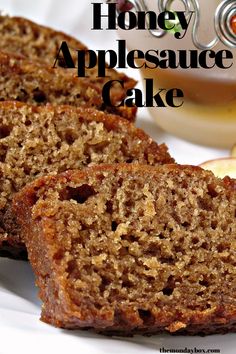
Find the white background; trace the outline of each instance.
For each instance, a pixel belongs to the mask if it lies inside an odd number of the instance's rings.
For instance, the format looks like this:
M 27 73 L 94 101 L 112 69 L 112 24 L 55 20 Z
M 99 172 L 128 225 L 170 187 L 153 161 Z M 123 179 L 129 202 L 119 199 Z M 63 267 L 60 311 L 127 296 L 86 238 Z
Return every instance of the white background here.
M 39 321 L 40 311 L 40 302 L 37 297 L 37 291 L 34 285 L 34 278 L 28 263 L 12 261 L 5 259 L 0 259 L 0 354 L 17 353 L 69 353 L 92 354 L 107 353 L 111 354 L 120 353 L 146 353 L 159 353 L 159 348 L 187 348 L 221 349 L 222 354 L 235 354 L 236 335 L 230 334 L 222 336 L 194 337 L 175 337 L 159 335 L 148 338 L 138 336 L 133 338 L 109 338 L 82 331 L 65 331 L 51 327 Z M 42 0 L 38 1 L 28 0 L 0 0 L 0 9 L 12 15 L 19 15 L 74 35 L 92 49 L 116 49 L 116 31 L 91 31 L 92 23 L 92 8 L 89 0 Z M 229 155 L 229 151 L 208 148 L 191 144 L 178 139 L 160 130 L 152 120 L 146 109 L 140 109 L 138 114 L 137 125 L 142 128 L 154 138 L 159 143 L 164 142 L 169 146 L 171 154 L 179 163 L 192 164 L 198 164 L 206 160 Z M 139 73 L 135 70 L 127 70 L 127 74 L 139 79 Z

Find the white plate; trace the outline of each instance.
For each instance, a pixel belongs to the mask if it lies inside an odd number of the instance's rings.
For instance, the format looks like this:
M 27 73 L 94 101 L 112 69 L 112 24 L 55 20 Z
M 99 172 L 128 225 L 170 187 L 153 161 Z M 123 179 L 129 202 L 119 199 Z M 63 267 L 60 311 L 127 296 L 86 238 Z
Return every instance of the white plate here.
M 21 262 L 4 259 L 0 259 L 0 354 L 17 353 L 33 354 L 42 353 L 70 353 L 93 354 L 107 353 L 138 354 L 160 353 L 161 348 L 176 350 L 181 349 L 197 349 L 199 354 L 210 349 L 220 349 L 222 354 L 235 354 L 235 347 L 236 335 L 232 334 L 221 336 L 193 337 L 186 336 L 182 337 L 172 337 L 168 335 L 159 335 L 148 338 L 139 336 L 132 338 L 109 338 L 82 331 L 67 331 L 54 328 L 39 321 L 40 311 L 40 302 L 37 297 L 37 290 L 34 285 L 34 280 L 30 265 L 25 262 Z M 86 0 L 42 0 L 38 1 L 22 0 L 0 0 L 0 9 L 5 11 L 12 15 L 20 15 L 75 35 L 93 49 L 110 49 L 116 47 L 116 31 L 91 31 L 91 3 Z M 157 142 L 166 142 L 170 149 L 171 153 L 179 163 L 198 164 L 204 161 L 219 157 L 227 156 L 229 151 L 206 148 L 188 143 L 171 136 L 160 130 L 151 119 L 146 109 L 139 109 L 137 125 L 145 129 Z M 134 70 L 127 70 L 127 74 L 139 79 L 139 74 Z

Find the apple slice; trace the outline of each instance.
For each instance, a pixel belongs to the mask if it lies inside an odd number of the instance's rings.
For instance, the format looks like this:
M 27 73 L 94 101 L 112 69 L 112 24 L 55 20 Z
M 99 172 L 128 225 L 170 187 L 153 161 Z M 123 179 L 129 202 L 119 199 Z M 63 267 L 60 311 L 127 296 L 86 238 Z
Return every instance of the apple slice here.
M 203 169 L 212 171 L 217 177 L 222 178 L 226 176 L 228 176 L 232 178 L 236 178 L 236 158 L 231 157 L 229 158 L 221 158 L 213 160 L 207 161 L 199 165 L 203 168 Z
M 236 158 L 236 144 L 232 147 L 231 152 L 231 157 Z

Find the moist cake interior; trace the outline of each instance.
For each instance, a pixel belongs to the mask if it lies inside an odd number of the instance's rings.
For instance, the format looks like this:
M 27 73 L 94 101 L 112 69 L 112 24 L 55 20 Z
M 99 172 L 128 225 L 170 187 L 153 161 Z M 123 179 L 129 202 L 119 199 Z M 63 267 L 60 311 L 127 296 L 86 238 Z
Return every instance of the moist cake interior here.
M 123 322 L 124 326 L 153 328 L 166 326 L 170 332 L 185 328 L 189 324 L 199 324 L 204 317 L 205 327 L 209 329 L 209 322 L 220 329 L 228 320 L 222 319 L 228 311 L 236 311 L 235 291 L 236 287 L 236 261 L 235 257 L 236 235 L 235 213 L 236 203 L 235 193 L 229 193 L 222 182 L 218 180 L 210 173 L 196 169 L 176 167 L 161 166 L 157 173 L 154 169 L 123 166 L 120 171 L 113 168 L 101 172 L 87 173 L 84 178 L 74 175 L 70 182 L 64 183 L 62 178 L 40 189 L 31 200 L 33 207 L 32 212 L 33 222 L 39 223 L 42 236 L 26 236 L 26 243 L 32 251 L 32 264 L 36 266 L 35 271 L 40 273 L 40 265 L 35 257 L 34 248 L 40 254 L 45 252 L 45 260 L 48 256 L 52 272 L 39 282 L 41 287 L 47 286 L 48 277 L 60 285 L 55 300 L 50 299 L 49 291 L 40 290 L 46 305 L 42 317 L 45 321 L 60 324 L 60 313 L 56 306 L 63 306 L 65 296 L 60 296 L 60 291 L 67 293 L 74 312 L 83 310 L 83 314 L 89 324 L 90 318 L 113 320 L 118 316 Z M 53 303 L 54 319 L 50 318 L 48 309 Z M 60 325 L 67 327 L 71 326 L 70 321 Z

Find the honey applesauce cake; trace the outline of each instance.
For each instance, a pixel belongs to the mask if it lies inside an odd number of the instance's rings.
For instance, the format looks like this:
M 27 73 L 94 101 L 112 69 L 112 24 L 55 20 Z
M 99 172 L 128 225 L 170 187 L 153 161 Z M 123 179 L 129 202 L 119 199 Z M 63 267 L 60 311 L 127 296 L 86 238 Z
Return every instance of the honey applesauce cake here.
M 69 171 L 56 176 L 42 177 L 26 187 L 17 194 L 13 203 L 13 208 L 22 227 L 22 235 L 28 249 L 30 261 L 33 267 L 43 303 L 42 320 L 59 327 L 74 329 L 79 328 L 92 328 L 99 332 L 123 334 L 144 333 L 154 333 L 166 330 L 173 333 L 220 333 L 236 330 L 236 259 L 235 255 L 236 237 L 235 211 L 236 207 L 236 193 L 234 182 L 227 178 L 221 181 L 211 173 L 197 167 L 174 165 L 153 166 L 134 164 L 125 164 L 95 166 L 79 171 Z
M 83 167 L 91 164 L 124 162 L 135 163 L 141 163 L 153 165 L 173 162 L 165 145 L 158 145 L 146 134 L 124 119 L 92 109 L 84 109 L 71 106 L 46 106 L 36 107 L 18 102 L 0 102 L 0 235 L 0 255 L 18 258 L 26 258 L 26 252 L 25 247 L 19 236 L 18 229 L 10 211 L 13 194 L 18 191 L 26 184 L 39 176 L 50 174 Z

